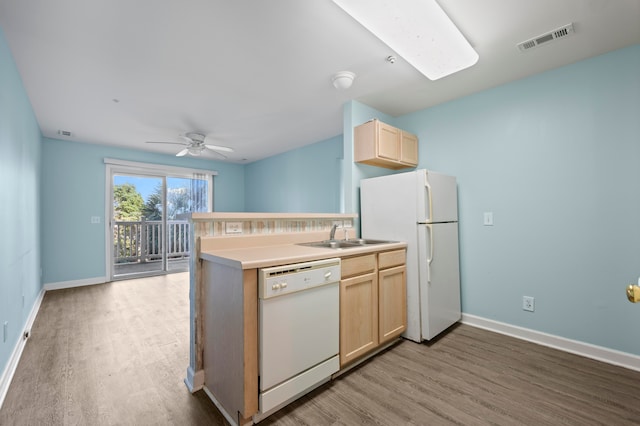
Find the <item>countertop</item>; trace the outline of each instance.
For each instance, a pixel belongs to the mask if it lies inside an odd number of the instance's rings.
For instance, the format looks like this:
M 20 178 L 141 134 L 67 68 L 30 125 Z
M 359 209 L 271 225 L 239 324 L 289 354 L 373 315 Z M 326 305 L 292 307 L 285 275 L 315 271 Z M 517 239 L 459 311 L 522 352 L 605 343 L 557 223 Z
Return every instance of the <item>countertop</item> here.
M 201 252 L 200 258 L 204 260 L 222 264 L 239 269 L 249 269 L 260 268 L 338 257 L 345 257 L 370 253 L 406 248 L 406 243 L 402 242 L 389 243 L 369 245 L 361 247 L 337 249 L 304 246 L 295 244 L 285 244 L 243 248 L 210 250 Z

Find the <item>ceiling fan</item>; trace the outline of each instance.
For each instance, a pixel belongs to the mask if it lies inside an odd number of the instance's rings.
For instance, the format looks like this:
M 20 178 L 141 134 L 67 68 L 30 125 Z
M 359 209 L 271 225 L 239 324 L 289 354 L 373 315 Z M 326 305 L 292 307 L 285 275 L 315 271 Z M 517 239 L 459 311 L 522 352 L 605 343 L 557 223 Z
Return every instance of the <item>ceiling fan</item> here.
M 220 152 L 235 152 L 232 148 L 223 146 L 215 145 L 207 143 L 207 136 L 201 133 L 195 132 L 189 132 L 179 137 L 185 141 L 181 142 L 164 142 L 148 141 L 145 143 L 168 144 L 182 145 L 186 147 L 178 152 L 175 156 L 184 156 L 188 154 L 192 156 L 199 156 L 204 150 L 208 149 L 225 159 L 228 157 Z

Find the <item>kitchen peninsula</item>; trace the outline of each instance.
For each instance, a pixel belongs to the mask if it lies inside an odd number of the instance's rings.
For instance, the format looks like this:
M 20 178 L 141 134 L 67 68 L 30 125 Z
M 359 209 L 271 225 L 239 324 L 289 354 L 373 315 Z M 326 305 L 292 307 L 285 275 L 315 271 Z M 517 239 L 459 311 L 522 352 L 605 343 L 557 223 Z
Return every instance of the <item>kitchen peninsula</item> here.
M 192 316 L 192 360 L 186 381 L 193 391 L 203 387 L 231 424 L 247 424 L 259 421 L 293 400 L 395 342 L 406 326 L 406 295 L 405 244 L 401 242 L 367 242 L 354 240 L 353 223 L 356 215 L 332 214 L 297 214 L 212 213 L 192 215 L 194 245 L 197 253 L 192 260 L 191 276 Z M 310 352 L 319 353 L 335 345 L 334 352 L 309 368 L 301 368 L 294 380 L 275 379 L 274 385 L 267 389 L 265 371 L 270 375 L 280 369 L 279 365 L 272 366 L 261 358 L 267 350 L 269 336 L 279 339 L 300 324 L 316 325 L 317 329 L 298 333 L 305 346 L 317 346 Z M 281 355 L 285 366 L 298 364 L 298 352 L 290 348 L 297 344 L 295 339 L 277 343 L 276 359 Z M 281 320 L 283 315 L 289 320 L 269 335 L 267 320 L 268 303 L 279 303 L 275 309 Z M 336 233 L 336 240 L 348 239 L 342 248 L 328 248 L 301 244 L 328 240 L 331 231 Z M 268 292 L 290 292 L 291 296 L 269 298 Z M 271 300 L 283 300 L 288 297 L 297 302 L 285 305 Z M 323 339 L 325 334 L 336 341 L 325 346 Z M 319 281 L 317 289 L 309 284 L 314 279 Z M 304 288 L 296 288 L 298 281 Z

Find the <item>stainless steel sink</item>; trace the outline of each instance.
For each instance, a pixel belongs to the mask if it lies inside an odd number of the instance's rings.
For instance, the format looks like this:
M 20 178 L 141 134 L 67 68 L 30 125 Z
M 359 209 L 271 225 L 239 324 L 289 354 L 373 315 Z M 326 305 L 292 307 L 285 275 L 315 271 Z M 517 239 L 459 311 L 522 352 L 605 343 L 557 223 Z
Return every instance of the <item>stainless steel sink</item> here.
M 352 239 L 348 240 L 328 240 L 312 242 L 304 243 L 299 243 L 298 245 L 313 247 L 337 249 L 354 248 L 370 245 L 392 243 L 396 241 L 375 240 L 365 239 Z
M 395 243 L 396 241 L 381 240 L 369 239 L 361 239 L 357 238 L 359 239 L 352 239 L 345 241 L 351 244 L 363 246 L 361 245 L 371 245 L 380 244 Z
M 328 248 L 338 249 L 341 248 L 355 247 L 354 245 L 350 244 L 346 241 L 334 240 L 323 240 L 325 241 L 320 241 L 304 243 L 299 243 L 298 245 L 313 247 Z

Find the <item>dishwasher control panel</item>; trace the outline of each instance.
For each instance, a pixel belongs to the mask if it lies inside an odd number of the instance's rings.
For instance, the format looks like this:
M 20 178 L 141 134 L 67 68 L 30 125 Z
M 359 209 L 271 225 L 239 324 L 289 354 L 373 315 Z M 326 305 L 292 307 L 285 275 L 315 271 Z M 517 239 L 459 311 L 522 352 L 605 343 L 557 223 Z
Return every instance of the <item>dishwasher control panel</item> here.
M 339 258 L 328 259 L 259 269 L 259 298 L 265 299 L 295 292 L 340 281 L 341 277 L 341 262 Z

